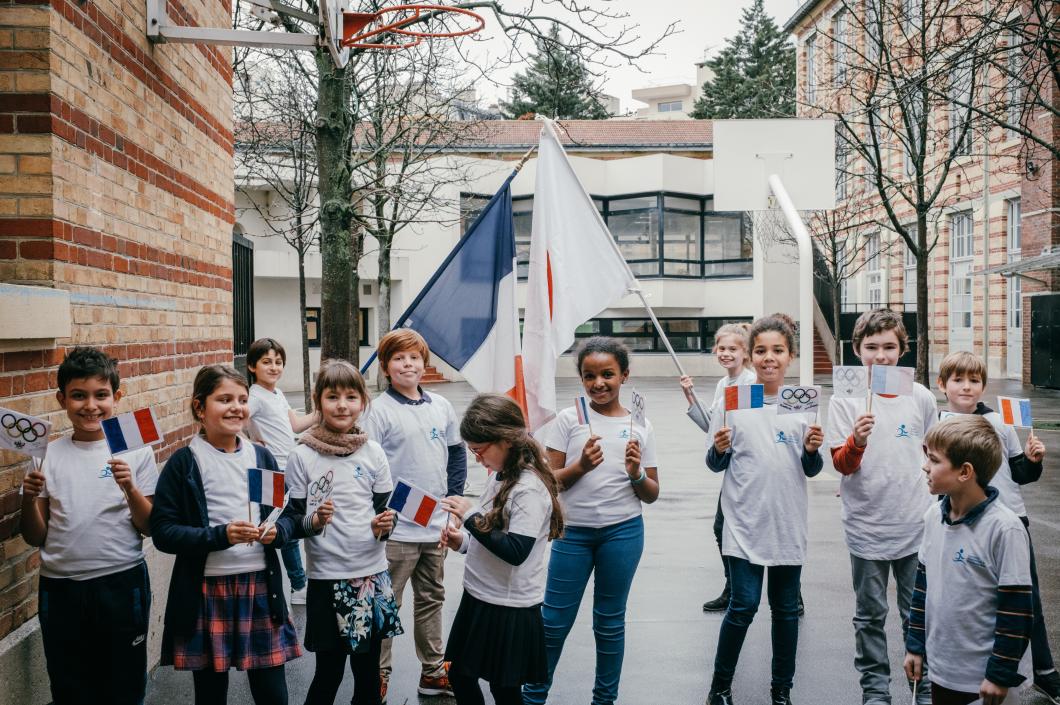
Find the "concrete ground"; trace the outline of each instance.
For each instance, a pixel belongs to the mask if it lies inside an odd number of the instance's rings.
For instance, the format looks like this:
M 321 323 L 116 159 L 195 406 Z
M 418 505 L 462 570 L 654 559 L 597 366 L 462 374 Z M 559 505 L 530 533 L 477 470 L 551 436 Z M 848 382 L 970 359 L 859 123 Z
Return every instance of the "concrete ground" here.
M 625 660 L 619 702 L 628 705 L 695 705 L 705 701 L 721 616 L 701 612 L 701 603 L 718 595 L 724 578 L 711 528 L 722 477 L 705 470 L 705 436 L 684 416 L 685 402 L 674 379 L 633 379 L 648 401 L 648 415 L 656 426 L 662 493 L 658 502 L 645 508 L 646 546 L 629 600 Z M 806 614 L 801 623 L 797 674 L 793 697 L 799 705 L 858 705 L 862 699 L 853 663 L 854 641 L 851 622 L 854 606 L 848 559 L 839 519 L 838 476 L 829 466 L 810 482 L 809 553 L 802 580 Z M 1052 643 L 1060 646 L 1060 515 L 1060 429 L 1038 431 L 1049 450 L 1043 480 L 1024 489 L 1037 556 L 1046 618 Z M 590 587 L 558 668 L 550 702 L 562 705 L 581 705 L 591 701 L 595 656 L 591 626 Z M 767 704 L 771 654 L 768 605 L 764 603 L 746 641 L 733 689 L 741 705 Z M 453 705 L 452 699 L 420 697 L 415 693 L 419 671 L 409 630 L 395 641 L 395 670 L 389 693 L 389 705 Z M 192 703 L 191 674 L 159 667 L 151 676 L 147 701 L 151 705 Z M 989 401 L 998 394 L 1032 397 L 1036 419 L 1060 421 L 1060 392 L 1028 389 L 1005 381 L 991 385 Z M 287 666 L 291 704 L 302 704 L 312 675 L 313 655 L 308 654 Z M 454 616 L 461 589 L 463 558 L 452 554 L 447 561 L 445 618 L 446 632 Z M 888 631 L 892 666 L 898 671 L 904 654 L 892 585 Z M 474 394 L 464 383 L 452 383 L 431 388 L 450 399 L 460 412 Z M 244 674 L 233 674 L 229 703 L 252 703 Z M 579 393 L 577 379 L 558 380 L 558 398 L 564 403 Z M 903 678 L 897 678 L 892 687 L 894 705 L 909 703 Z M 481 487 L 486 475 L 480 467 L 470 469 L 469 493 Z M 350 702 L 353 677 L 347 676 L 336 703 Z M 1023 695 L 1022 705 L 1041 705 L 1048 702 L 1034 692 Z M 304 630 L 304 608 L 294 608 L 298 630 Z M 411 626 L 411 593 L 401 616 Z M 699 387 L 711 391 L 714 381 L 702 380 Z

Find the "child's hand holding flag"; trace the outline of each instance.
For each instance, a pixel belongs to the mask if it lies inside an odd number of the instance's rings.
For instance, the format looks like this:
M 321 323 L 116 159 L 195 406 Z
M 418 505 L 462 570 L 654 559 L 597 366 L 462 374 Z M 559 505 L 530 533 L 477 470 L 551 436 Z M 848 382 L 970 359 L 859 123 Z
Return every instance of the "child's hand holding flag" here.
M 731 428 L 724 426 L 715 433 L 714 440 L 714 445 L 716 452 L 720 455 L 722 455 L 731 449 L 732 432 Z
M 318 506 L 313 515 L 312 523 L 314 530 L 321 530 L 332 521 L 334 513 L 334 505 L 332 499 L 327 499 Z
M 397 513 L 392 510 L 387 509 L 373 517 L 371 524 L 372 531 L 377 540 L 381 540 L 387 537 L 392 533 L 395 523 Z M 330 500 L 326 503 L 330 504 Z
M 1042 441 L 1032 431 L 1028 438 L 1024 456 L 1030 461 L 1035 463 L 1039 463 L 1043 461 L 1045 453 L 1045 447 Z
M 599 442 L 602 437 L 595 435 L 591 435 L 586 442 L 579 460 L 579 465 L 583 473 L 588 473 L 603 462 L 603 452 Z

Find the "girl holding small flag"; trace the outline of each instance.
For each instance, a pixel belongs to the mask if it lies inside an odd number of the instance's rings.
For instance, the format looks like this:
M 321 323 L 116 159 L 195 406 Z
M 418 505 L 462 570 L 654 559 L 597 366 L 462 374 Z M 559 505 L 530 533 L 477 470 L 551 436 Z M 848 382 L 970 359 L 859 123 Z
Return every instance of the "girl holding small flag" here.
M 301 655 L 296 630 L 288 615 L 277 550 L 299 530 L 288 512 L 268 527 L 251 520 L 249 470 L 280 471 L 270 452 L 239 437 L 248 413 L 248 390 L 246 380 L 230 366 L 210 365 L 200 369 L 194 381 L 191 411 L 202 428 L 188 446 L 177 451 L 168 461 L 157 486 L 150 525 L 157 549 L 176 554 L 164 621 L 161 664 L 192 671 L 196 705 L 222 703 L 227 701 L 228 669 L 246 670 L 256 705 L 287 705 L 285 662 Z M 259 506 L 261 520 L 269 513 L 268 507 Z
M 593 625 L 597 653 L 592 705 L 611 705 L 617 698 L 623 658 L 626 603 L 645 543 L 641 504 L 654 502 L 659 494 L 654 431 L 650 422 L 636 423 L 620 401 L 620 390 L 629 375 L 629 349 L 614 339 L 593 336 L 580 345 L 576 357 L 578 370 L 589 401 L 585 423 L 580 422 L 577 406 L 562 410 L 543 439 L 561 489 L 560 498 L 567 524 L 565 535 L 554 543 L 549 564 L 547 586 L 542 610 L 548 659 L 548 678 L 524 687 L 526 705 L 537 705 L 545 702 L 565 640 L 574 623 L 590 575 L 594 574 Z
M 308 576 L 305 647 L 316 654 L 316 670 L 305 701 L 307 705 L 332 705 L 342 681 L 347 661 L 354 678 L 353 705 L 377 705 L 381 702 L 379 665 L 382 640 L 402 633 L 383 541 L 394 528 L 395 514 L 384 506 L 393 487 L 388 462 L 382 447 L 363 433 L 357 423 L 370 400 L 363 377 L 348 361 L 332 360 L 320 369 L 313 392 L 314 406 L 322 416 L 319 424 L 306 431 L 288 458 L 287 472 L 290 485 L 292 511 L 309 537 L 305 542 Z
M 765 573 L 769 572 L 768 597 L 772 615 L 773 656 L 771 690 L 771 705 L 790 705 L 798 635 L 798 597 L 807 539 L 807 478 L 819 473 L 824 463 L 818 451 L 823 441 L 823 430 L 804 414 L 777 415 L 776 400 L 796 348 L 792 320 L 781 313 L 755 320 L 750 331 L 752 364 L 757 374 L 757 385 L 737 388 L 741 394 L 727 394 L 717 401 L 711 415 L 712 445 L 707 456 L 708 467 L 715 472 L 725 472 L 720 500 L 725 517 L 721 547 L 731 581 L 731 598 L 720 630 L 708 705 L 733 705 L 732 683 L 744 638 L 760 603 Z M 728 395 L 740 401 L 726 406 Z
M 450 632 L 445 656 L 451 663 L 449 677 L 458 705 L 482 705 L 484 700 L 477 680 L 487 680 L 496 705 L 522 705 L 521 685 L 544 680 L 548 674 L 541 609 L 545 571 L 544 562 L 546 542 L 562 534 L 564 523 L 557 497 L 559 487 L 542 449 L 528 433 L 521 410 L 509 397 L 487 394 L 477 396 L 468 407 L 459 432 L 481 464 L 493 471 L 477 505 L 459 495 L 442 499 L 442 507 L 453 516 L 442 533 L 441 545 L 465 553 L 464 592 Z

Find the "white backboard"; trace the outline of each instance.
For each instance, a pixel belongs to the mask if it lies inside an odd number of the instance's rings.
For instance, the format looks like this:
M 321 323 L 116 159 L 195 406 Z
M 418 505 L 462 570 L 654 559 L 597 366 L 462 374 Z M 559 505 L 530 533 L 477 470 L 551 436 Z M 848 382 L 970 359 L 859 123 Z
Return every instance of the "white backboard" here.
M 833 120 L 792 118 L 756 120 L 719 120 L 713 122 L 713 159 L 715 183 L 714 208 L 720 211 L 754 211 L 771 209 L 770 190 L 767 180 L 771 174 L 778 174 L 797 210 L 822 210 L 835 208 L 835 125 Z
M 343 36 L 343 12 L 350 11 L 350 0 L 319 0 L 320 17 L 324 33 L 325 41 L 337 66 L 342 69 L 348 62 L 350 50 L 340 46 Z

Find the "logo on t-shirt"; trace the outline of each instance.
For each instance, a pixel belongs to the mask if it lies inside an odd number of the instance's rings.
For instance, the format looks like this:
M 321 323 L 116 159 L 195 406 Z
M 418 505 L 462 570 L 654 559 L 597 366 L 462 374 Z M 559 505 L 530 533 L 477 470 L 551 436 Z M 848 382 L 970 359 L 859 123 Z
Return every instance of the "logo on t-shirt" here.
M 629 429 L 623 428 L 620 432 L 618 436 L 619 439 L 628 440 L 630 437 Z
M 440 440 L 440 435 L 438 430 L 436 427 L 432 427 L 429 436 L 428 440 Z
M 112 470 L 110 465 L 106 464 L 100 471 L 98 478 L 112 478 L 113 476 Z
M 776 436 L 775 443 L 780 444 L 797 444 L 798 440 L 793 436 L 788 435 L 783 431 L 777 431 Z
M 898 438 L 908 438 L 912 437 L 906 428 L 906 424 L 900 424 L 896 432 L 895 437 Z
M 964 563 L 981 568 L 986 568 L 986 563 L 980 558 L 971 554 L 966 555 L 963 547 L 954 554 L 953 562 L 958 563 Z
M 359 478 L 363 477 L 364 473 L 363 469 L 360 465 L 356 465 L 354 469 L 354 477 Z

